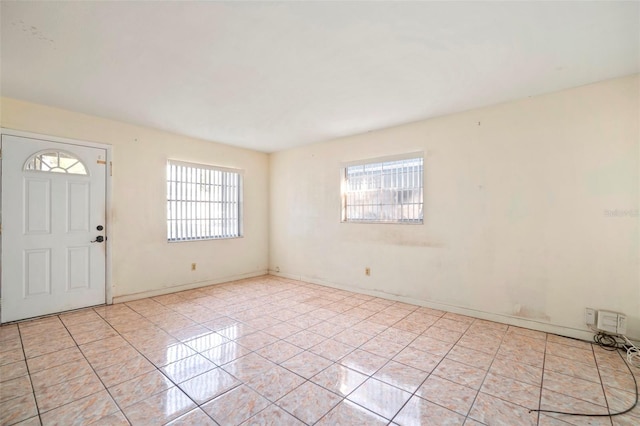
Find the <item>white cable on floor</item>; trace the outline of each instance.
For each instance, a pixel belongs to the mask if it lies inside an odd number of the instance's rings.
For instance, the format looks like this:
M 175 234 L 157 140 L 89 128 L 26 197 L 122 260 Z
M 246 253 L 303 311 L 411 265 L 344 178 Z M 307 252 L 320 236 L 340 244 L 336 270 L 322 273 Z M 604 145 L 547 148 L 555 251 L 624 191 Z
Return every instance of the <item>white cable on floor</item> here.
M 640 368 L 640 349 L 633 344 L 625 335 L 622 336 L 626 343 L 627 349 L 627 360 L 629 364 L 637 368 Z

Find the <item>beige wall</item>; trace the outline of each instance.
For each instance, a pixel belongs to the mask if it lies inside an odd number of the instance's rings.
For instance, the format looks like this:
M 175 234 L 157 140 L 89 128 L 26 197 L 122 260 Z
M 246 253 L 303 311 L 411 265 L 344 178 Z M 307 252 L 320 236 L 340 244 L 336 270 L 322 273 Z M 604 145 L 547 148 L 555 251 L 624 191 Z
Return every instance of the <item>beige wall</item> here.
M 640 338 L 640 288 L 638 207 L 640 175 L 639 78 L 634 76 L 304 147 L 269 155 L 6 98 L 2 98 L 0 120 L 1 127 L 112 145 L 114 158 L 113 201 L 109 230 L 113 248 L 113 294 L 120 300 L 254 275 L 279 268 L 281 275 L 433 306 L 496 320 L 585 338 L 584 306 L 622 311 L 629 315 L 629 335 Z M 165 222 L 165 161 L 170 158 L 245 169 L 245 237 L 240 239 L 167 244 Z M 425 151 L 425 224 L 420 226 L 355 224 L 340 224 L 339 168 L 343 162 L 416 151 Z M 632 215 L 612 217 L 605 213 L 615 209 Z M 190 272 L 191 262 L 198 263 L 198 271 Z M 364 276 L 364 267 L 371 267 L 371 277 Z
M 112 248 L 113 294 L 117 302 L 139 294 L 156 294 L 238 278 L 266 273 L 268 262 L 268 183 L 269 157 L 265 154 L 176 135 L 169 133 L 6 98 L 1 98 L 0 125 L 5 128 L 113 145 L 112 207 L 108 224 Z M 245 170 L 244 237 L 237 239 L 174 243 L 168 243 L 166 239 L 166 162 L 167 158 L 217 165 Z M 190 271 L 193 262 L 198 264 L 196 271 Z
M 560 92 L 285 151 L 271 156 L 270 268 L 286 276 L 398 298 L 473 315 L 579 337 L 588 337 L 584 320 L 585 306 L 625 312 L 629 317 L 629 335 L 640 338 L 640 296 L 638 231 L 639 151 L 639 78 L 632 76 Z M 425 154 L 425 225 L 340 224 L 339 170 L 342 162 L 423 150 Z M 607 217 L 607 210 L 631 211 L 631 216 Z M 371 267 L 371 277 L 364 276 L 365 267 Z

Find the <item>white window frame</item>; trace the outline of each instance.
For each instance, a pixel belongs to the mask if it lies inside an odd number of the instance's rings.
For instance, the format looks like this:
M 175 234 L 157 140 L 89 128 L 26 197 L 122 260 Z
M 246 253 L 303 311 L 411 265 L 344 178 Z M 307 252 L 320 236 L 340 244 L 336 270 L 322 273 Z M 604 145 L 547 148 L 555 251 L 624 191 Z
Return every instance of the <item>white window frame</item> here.
M 243 236 L 243 192 L 244 170 L 236 169 L 167 159 L 167 242 L 176 242 L 195 241 L 240 238 Z M 172 167 L 175 167 L 175 180 L 171 180 L 172 176 Z
M 424 223 L 424 152 L 415 152 L 404 154 L 349 162 L 341 164 L 341 223 L 347 223 L 392 224 L 399 224 L 420 225 Z M 362 166 L 375 166 L 393 162 L 418 159 L 422 161 L 422 166 L 421 175 L 419 181 L 419 187 L 414 186 L 416 182 L 412 182 L 408 185 L 392 186 L 385 186 L 381 179 L 380 184 L 377 188 L 379 195 L 378 200 L 380 200 L 383 192 L 391 193 L 396 192 L 395 203 L 384 203 L 387 206 L 394 206 L 399 207 L 401 212 L 404 205 L 402 201 L 398 203 L 397 201 L 401 191 L 413 191 L 419 194 L 419 203 L 413 202 L 408 204 L 419 207 L 419 217 L 414 219 L 410 218 L 395 217 L 387 218 L 354 218 L 349 216 L 349 207 L 354 205 L 348 205 L 349 194 L 358 194 L 357 190 L 349 190 L 348 173 L 348 168 Z M 383 214 L 383 202 L 380 201 L 378 215 Z M 379 173 L 372 173 L 376 176 L 382 176 L 383 172 L 383 168 Z M 367 189 L 361 191 L 375 191 L 375 189 Z M 401 214 L 395 216 L 402 216 L 402 212 Z

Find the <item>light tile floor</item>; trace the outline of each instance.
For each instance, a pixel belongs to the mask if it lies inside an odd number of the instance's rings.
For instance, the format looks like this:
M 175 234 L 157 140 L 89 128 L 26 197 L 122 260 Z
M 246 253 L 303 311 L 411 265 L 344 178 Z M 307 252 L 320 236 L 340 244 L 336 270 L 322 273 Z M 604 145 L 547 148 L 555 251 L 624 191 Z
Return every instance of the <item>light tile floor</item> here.
M 42 425 L 163 425 L 291 425 L 308 424 L 331 425 L 545 425 L 640 425 L 640 406 L 625 416 L 585 418 L 529 412 L 538 408 L 599 413 L 624 409 L 634 402 L 634 382 L 619 352 L 609 352 L 586 342 L 335 289 L 268 276 L 18 323 L 0 328 L 0 424 Z

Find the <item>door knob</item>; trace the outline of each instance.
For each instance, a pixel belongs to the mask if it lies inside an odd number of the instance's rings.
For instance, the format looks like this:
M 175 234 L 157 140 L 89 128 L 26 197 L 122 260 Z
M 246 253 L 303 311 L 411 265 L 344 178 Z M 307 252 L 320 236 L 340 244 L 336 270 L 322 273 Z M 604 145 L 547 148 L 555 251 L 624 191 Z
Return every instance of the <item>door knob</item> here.
M 102 236 L 98 236 L 97 235 L 96 240 L 90 242 L 92 243 L 96 242 L 101 243 L 104 241 L 104 237 Z

